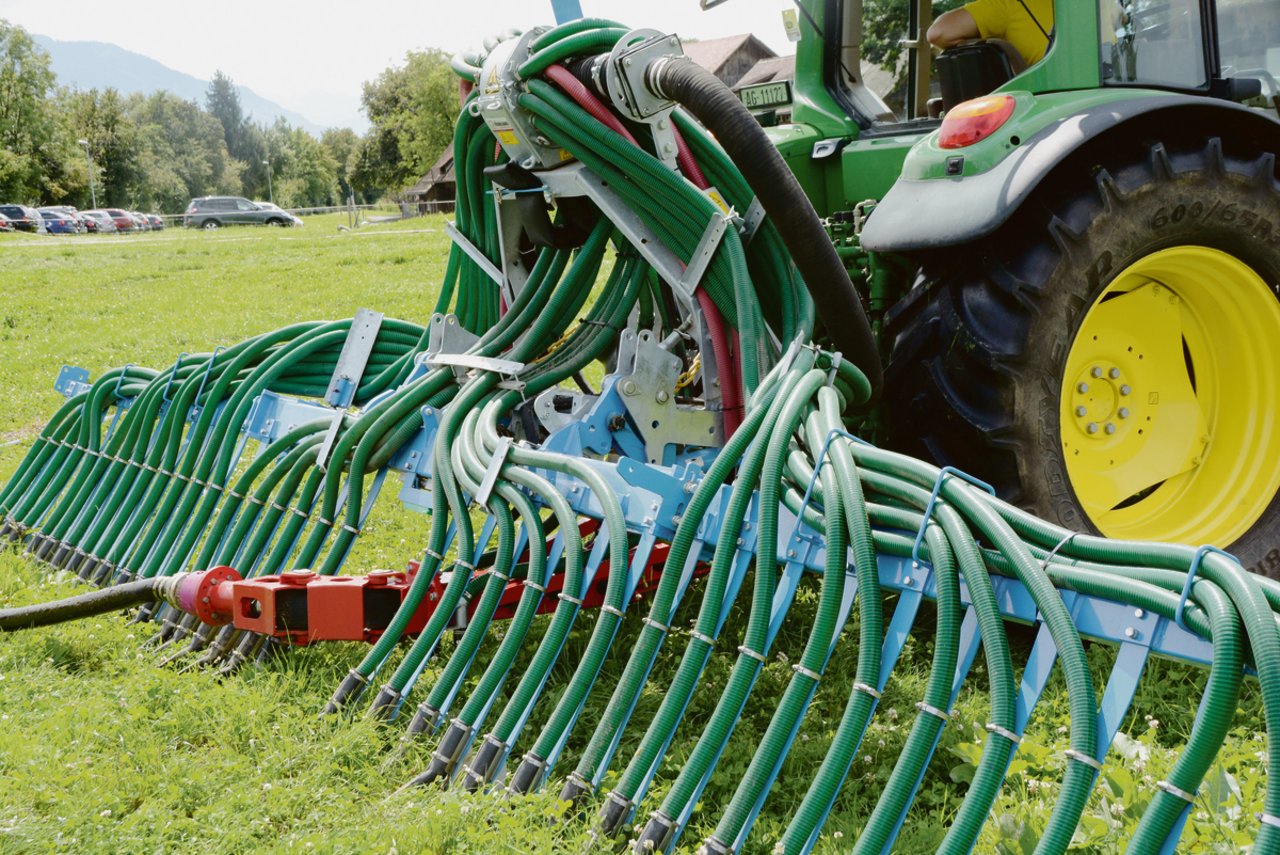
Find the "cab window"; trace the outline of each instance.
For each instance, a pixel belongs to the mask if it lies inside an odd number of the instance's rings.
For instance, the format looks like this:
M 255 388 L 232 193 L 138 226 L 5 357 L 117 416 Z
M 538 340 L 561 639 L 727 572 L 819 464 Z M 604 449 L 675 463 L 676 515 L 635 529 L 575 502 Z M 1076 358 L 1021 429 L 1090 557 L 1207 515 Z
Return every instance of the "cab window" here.
M 1209 74 L 1206 66 L 1200 4 L 1195 0 L 1133 0 L 1125 4 L 1104 0 L 1099 4 L 1102 71 L 1104 83 L 1152 85 L 1190 89 L 1205 88 L 1208 84 Z

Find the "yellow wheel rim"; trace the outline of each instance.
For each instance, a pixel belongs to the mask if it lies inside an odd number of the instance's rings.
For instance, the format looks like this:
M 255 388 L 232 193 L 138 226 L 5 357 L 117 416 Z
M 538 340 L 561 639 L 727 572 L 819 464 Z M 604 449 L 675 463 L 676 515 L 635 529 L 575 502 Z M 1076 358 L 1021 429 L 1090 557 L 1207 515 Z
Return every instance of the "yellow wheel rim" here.
M 1120 272 L 1087 312 L 1068 355 L 1061 393 L 1060 432 L 1067 471 L 1079 503 L 1098 530 L 1111 537 L 1230 545 L 1257 522 L 1280 488 L 1280 301 L 1254 270 L 1228 253 L 1204 247 L 1181 246 L 1153 253 Z

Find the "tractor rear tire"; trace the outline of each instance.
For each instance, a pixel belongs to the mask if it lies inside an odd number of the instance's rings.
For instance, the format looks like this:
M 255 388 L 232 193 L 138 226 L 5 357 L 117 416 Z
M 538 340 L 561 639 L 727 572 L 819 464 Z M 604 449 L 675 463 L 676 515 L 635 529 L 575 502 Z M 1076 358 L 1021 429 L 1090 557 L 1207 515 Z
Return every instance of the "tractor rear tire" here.
M 1114 141 L 1061 164 L 1005 226 L 983 241 L 926 260 L 912 291 L 890 315 L 888 329 L 892 347 L 886 391 L 894 446 L 986 478 L 1006 498 L 1066 527 L 1121 538 L 1209 544 L 1227 548 L 1251 571 L 1280 579 L 1280 183 L 1273 143 L 1183 138 Z

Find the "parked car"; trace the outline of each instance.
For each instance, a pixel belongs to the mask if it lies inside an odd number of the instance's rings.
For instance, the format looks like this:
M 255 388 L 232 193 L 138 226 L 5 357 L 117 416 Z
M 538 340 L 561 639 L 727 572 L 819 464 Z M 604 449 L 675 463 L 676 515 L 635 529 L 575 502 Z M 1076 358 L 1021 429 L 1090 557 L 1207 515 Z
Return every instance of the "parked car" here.
M 96 231 L 100 234 L 118 233 L 118 230 L 114 219 L 108 211 L 100 209 L 96 209 L 83 212 L 84 216 L 97 224 Z
M 285 211 L 266 209 L 242 197 L 226 196 L 211 196 L 192 199 L 184 216 L 184 226 L 212 230 L 226 225 L 243 224 L 251 224 L 281 226 L 295 225 L 296 218 L 292 218 Z
M 4 214 L 12 223 L 17 230 L 38 233 L 43 230 L 43 222 L 38 212 L 31 208 L 22 205 L 10 204 L 2 204 L 0 208 L 0 214 Z
M 137 224 L 130 214 L 124 210 L 116 208 L 105 209 L 106 213 L 110 215 L 119 233 L 134 232 L 139 230 Z
M 253 203 L 258 206 L 260 210 L 277 212 L 286 219 L 285 225 L 302 226 L 303 222 L 299 217 L 281 208 L 273 203 L 256 200 Z
M 45 224 L 45 229 L 48 234 L 77 234 L 81 231 L 78 224 L 73 216 L 61 210 L 54 208 L 39 208 L 39 212 Z
M 167 226 L 161 216 L 153 213 L 145 215 L 149 222 L 152 229 L 158 231 L 162 230 Z
M 86 230 L 81 222 L 76 209 L 72 206 L 41 206 L 38 210 L 48 226 L 48 221 L 61 216 L 70 220 L 77 233 L 84 233 Z
M 0 214 L 0 232 L 7 233 L 11 233 L 16 231 L 12 222 L 5 214 Z

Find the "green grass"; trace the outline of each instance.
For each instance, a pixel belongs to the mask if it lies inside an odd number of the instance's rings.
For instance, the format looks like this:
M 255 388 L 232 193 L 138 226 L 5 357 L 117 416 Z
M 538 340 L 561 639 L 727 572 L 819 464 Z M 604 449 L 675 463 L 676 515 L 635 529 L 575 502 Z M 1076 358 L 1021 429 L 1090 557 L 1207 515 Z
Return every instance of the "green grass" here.
M 158 667 L 147 629 L 112 617 L 0 637 L 0 852 L 322 851 L 327 852 L 581 852 L 587 844 L 584 822 L 556 822 L 555 792 L 516 801 L 427 790 L 397 793 L 398 786 L 423 768 L 433 746 L 425 739 L 400 752 L 401 724 L 377 727 L 360 717 L 319 719 L 316 713 L 364 648 L 348 644 L 299 650 L 230 678 Z M 228 229 L 212 234 L 172 230 L 156 235 L 105 239 L 0 237 L 0 445 L 0 479 L 6 480 L 59 400 L 51 385 L 62 364 L 83 365 L 94 375 L 128 362 L 159 369 L 184 352 L 204 352 L 298 320 L 349 316 L 363 306 L 423 324 L 434 302 L 448 249 L 441 217 L 340 232 L 341 214 L 310 218 L 302 230 Z M 1205 672 L 1188 666 L 1153 662 L 1126 726 L 1128 760 L 1113 759 L 1078 835 L 1080 853 L 1117 853 L 1190 728 Z M 932 656 L 926 608 L 819 844 L 821 852 L 845 852 L 875 803 L 913 720 Z M 1027 854 L 1049 813 L 1066 746 L 1066 689 L 1056 680 L 1049 688 L 978 851 Z M 1249 683 L 1232 737 L 1194 812 L 1184 851 L 1237 852 L 1251 837 L 1264 783 L 1257 686 Z M 984 668 L 979 663 L 961 699 L 899 844 L 901 853 L 932 852 L 963 796 L 962 781 L 980 751 L 987 712 Z M 856 661 L 856 620 L 847 633 L 748 846 L 752 852 L 770 852 L 823 756 L 848 696 Z M 682 844 L 690 852 L 715 826 L 792 672 L 781 655 L 770 662 Z M 424 544 L 428 521 L 388 499 L 377 508 L 348 568 L 401 567 Z M 643 814 L 656 806 L 713 709 L 731 663 L 724 654 L 714 658 Z M 77 586 L 10 551 L 0 553 L 0 606 L 37 602 L 75 593 Z M 569 771 L 638 632 L 640 614 L 631 614 L 558 771 Z M 614 768 L 620 769 L 661 700 L 686 640 L 677 632 L 660 657 Z M 776 644 L 777 651 L 798 654 L 817 603 L 817 582 L 807 580 Z M 586 643 L 592 620 L 581 619 L 528 733 L 544 721 Z M 1099 686 L 1104 683 L 1113 651 L 1097 646 L 1089 652 Z M 741 607 L 730 619 L 723 649 L 731 650 L 746 623 Z M 691 622 L 700 591 L 689 595 L 677 625 Z M 1030 650 L 1026 632 L 1013 631 L 1015 654 Z M 418 685 L 427 687 L 439 668 L 431 668 Z M 482 650 L 476 675 L 495 645 Z

